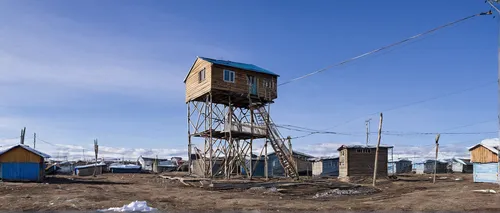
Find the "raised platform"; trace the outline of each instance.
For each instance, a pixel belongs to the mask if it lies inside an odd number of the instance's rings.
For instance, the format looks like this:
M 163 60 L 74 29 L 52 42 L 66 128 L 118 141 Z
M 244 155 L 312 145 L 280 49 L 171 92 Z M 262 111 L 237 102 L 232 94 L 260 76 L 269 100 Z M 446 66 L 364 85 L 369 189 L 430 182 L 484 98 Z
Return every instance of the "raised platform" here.
M 242 132 L 236 131 L 231 131 L 231 137 L 234 139 L 252 139 L 250 138 L 256 139 L 260 139 L 267 138 L 267 135 L 262 133 L 254 132 L 253 136 L 253 138 L 251 133 Z M 223 139 L 228 139 L 229 137 L 229 133 L 230 132 L 226 131 L 213 130 L 212 133 L 212 138 Z M 194 137 L 208 137 L 210 136 L 210 132 L 211 131 L 207 130 L 196 134 L 193 134 Z
M 217 104 L 229 105 L 229 103 L 236 107 L 248 109 L 251 103 L 256 104 L 264 105 L 275 102 L 273 100 L 269 100 L 265 98 L 254 95 L 250 95 L 250 101 L 248 95 L 249 94 L 238 93 L 220 90 L 214 90 L 210 93 L 212 93 L 212 103 Z M 206 100 L 206 96 L 210 94 L 206 93 L 205 95 L 202 95 L 190 101 L 194 101 L 205 102 Z

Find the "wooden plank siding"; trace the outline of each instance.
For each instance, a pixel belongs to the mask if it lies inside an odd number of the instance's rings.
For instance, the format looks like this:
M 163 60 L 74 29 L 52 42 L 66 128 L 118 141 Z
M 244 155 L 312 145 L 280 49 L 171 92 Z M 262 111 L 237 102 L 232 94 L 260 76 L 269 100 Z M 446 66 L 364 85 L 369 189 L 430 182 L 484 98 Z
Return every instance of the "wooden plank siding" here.
M 22 162 L 39 163 L 43 163 L 43 158 L 27 150 L 20 147 L 16 147 L 6 152 L 1 155 L 0 156 L 0 162 Z
M 271 101 L 277 98 L 277 77 L 273 75 L 247 70 L 226 66 L 211 63 L 202 59 L 198 58 L 189 72 L 185 82 L 186 88 L 186 97 L 185 99 L 186 103 L 190 101 L 199 99 L 203 96 L 211 92 L 215 95 L 214 93 L 225 92 L 238 95 L 245 98 L 249 92 L 249 88 L 247 76 L 248 75 L 254 76 L 257 80 L 257 96 L 263 100 L 267 101 Z M 234 83 L 230 82 L 225 82 L 223 78 L 224 73 L 223 69 L 234 71 L 235 75 L 235 79 Z M 199 72 L 204 69 L 205 67 L 205 80 L 199 83 Z M 264 86 L 264 80 L 271 82 L 272 88 L 268 88 Z
M 373 175 L 375 156 L 375 149 L 371 148 L 369 153 L 363 152 L 357 152 L 358 148 L 348 148 L 340 151 L 346 151 L 345 156 L 344 162 L 344 166 L 339 165 L 339 177 L 358 176 L 369 176 Z M 378 166 L 377 177 L 387 177 L 388 152 L 388 148 L 380 148 L 379 151 Z M 368 148 L 361 148 L 360 150 L 366 149 Z M 341 157 L 339 160 L 342 159 L 342 152 Z
M 489 163 L 498 162 L 498 158 L 497 155 L 488 149 L 482 146 L 477 146 L 477 147 L 473 149 L 470 151 L 471 155 L 471 162 L 476 163 Z
M 265 100 L 270 101 L 277 98 L 277 79 L 275 76 L 236 68 L 219 65 L 214 64 L 212 67 L 212 77 L 211 81 L 212 89 L 233 92 L 239 94 L 243 94 L 246 96 L 249 92 L 249 87 L 247 77 L 247 75 L 255 76 L 257 79 L 257 95 Z M 230 70 L 235 72 L 235 82 L 224 82 L 223 77 L 224 69 Z M 273 81 L 273 87 L 272 89 L 264 87 L 264 80 Z
M 195 62 L 190 71 L 185 83 L 186 87 L 186 103 L 210 92 L 211 88 L 211 71 L 212 63 L 203 60 L 199 58 Z M 198 73 L 205 68 L 205 80 L 199 83 Z
M 349 175 L 348 170 L 348 154 L 347 149 L 343 149 L 345 150 L 341 150 L 339 154 L 339 177 L 346 177 Z

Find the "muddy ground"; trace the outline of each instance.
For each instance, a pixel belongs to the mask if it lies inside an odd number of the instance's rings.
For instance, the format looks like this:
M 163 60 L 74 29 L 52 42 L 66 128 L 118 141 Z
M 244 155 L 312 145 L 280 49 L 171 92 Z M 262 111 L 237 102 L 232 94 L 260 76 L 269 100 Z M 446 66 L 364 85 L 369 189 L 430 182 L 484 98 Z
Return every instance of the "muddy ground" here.
M 149 205 L 162 211 L 175 212 L 199 212 L 244 211 L 256 210 L 260 212 L 325 212 L 350 210 L 355 211 L 451 211 L 455 212 L 472 211 L 500 211 L 500 194 L 471 192 L 478 189 L 492 189 L 500 192 L 499 185 L 483 183 L 472 183 L 472 174 L 442 174 L 435 185 L 429 180 L 430 175 L 415 175 L 401 176 L 397 179 L 381 179 L 375 189 L 371 187 L 368 180 L 358 180 L 358 184 L 348 184 L 332 179 L 315 181 L 305 180 L 299 184 L 289 183 L 289 180 L 272 180 L 266 184 L 257 183 L 253 185 L 236 180 L 236 190 L 220 181 L 207 187 L 206 181 L 205 188 L 186 186 L 177 180 L 168 180 L 153 174 L 105 174 L 97 177 L 49 176 L 45 183 L 0 183 L 0 211 L 94 211 L 98 209 L 121 206 L 136 200 L 146 200 Z

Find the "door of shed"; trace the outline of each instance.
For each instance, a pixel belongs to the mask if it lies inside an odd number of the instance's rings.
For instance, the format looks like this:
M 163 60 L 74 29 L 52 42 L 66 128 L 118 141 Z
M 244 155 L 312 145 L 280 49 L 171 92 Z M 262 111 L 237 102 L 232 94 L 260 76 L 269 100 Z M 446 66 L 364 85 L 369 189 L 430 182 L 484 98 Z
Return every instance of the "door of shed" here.
M 40 165 L 37 163 L 26 163 L 8 162 L 4 162 L 6 163 L 2 163 L 2 179 L 6 181 L 10 180 L 15 181 L 39 181 L 40 173 Z

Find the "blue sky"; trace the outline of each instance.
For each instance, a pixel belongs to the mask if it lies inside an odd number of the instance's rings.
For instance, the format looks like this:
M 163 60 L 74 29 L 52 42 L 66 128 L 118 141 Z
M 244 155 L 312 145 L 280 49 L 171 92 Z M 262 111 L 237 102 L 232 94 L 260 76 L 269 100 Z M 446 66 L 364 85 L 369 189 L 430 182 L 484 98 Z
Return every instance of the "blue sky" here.
M 36 131 L 39 138 L 59 145 L 39 144 L 40 148 L 52 154 L 65 151 L 78 156 L 82 149 L 89 149 L 95 137 L 110 155 L 176 155 L 185 153 L 187 142 L 183 79 L 197 55 L 256 64 L 281 75 L 279 81 L 285 81 L 458 19 L 491 9 L 482 1 L 425 1 L 317 1 L 312 2 L 254 1 L 81 1 L 0 1 L 0 105 L 0 143 L 6 145 L 18 142 L 15 138 L 23 126 L 27 127 L 29 136 Z M 456 132 L 496 132 L 497 98 L 496 94 L 498 17 L 478 17 L 401 46 L 281 87 L 278 98 L 272 108 L 274 122 L 322 129 L 353 121 L 328 130 L 355 133 L 364 132 L 364 119 L 373 118 L 372 130 L 376 129 L 377 117 L 369 114 L 427 98 L 485 84 L 484 87 L 384 113 L 384 130 L 407 132 L 437 132 L 460 126 L 488 121 L 465 128 L 452 129 Z M 316 135 L 294 140 L 295 148 L 317 155 L 332 155 L 340 144 L 363 142 L 365 136 Z M 432 148 L 434 135 L 416 136 L 383 136 L 382 143 L 397 145 L 395 152 L 402 154 L 417 152 L 427 155 Z M 466 147 L 496 134 L 442 136 L 443 152 L 453 154 L 466 154 Z M 297 136 L 303 133 L 283 131 L 285 135 Z

